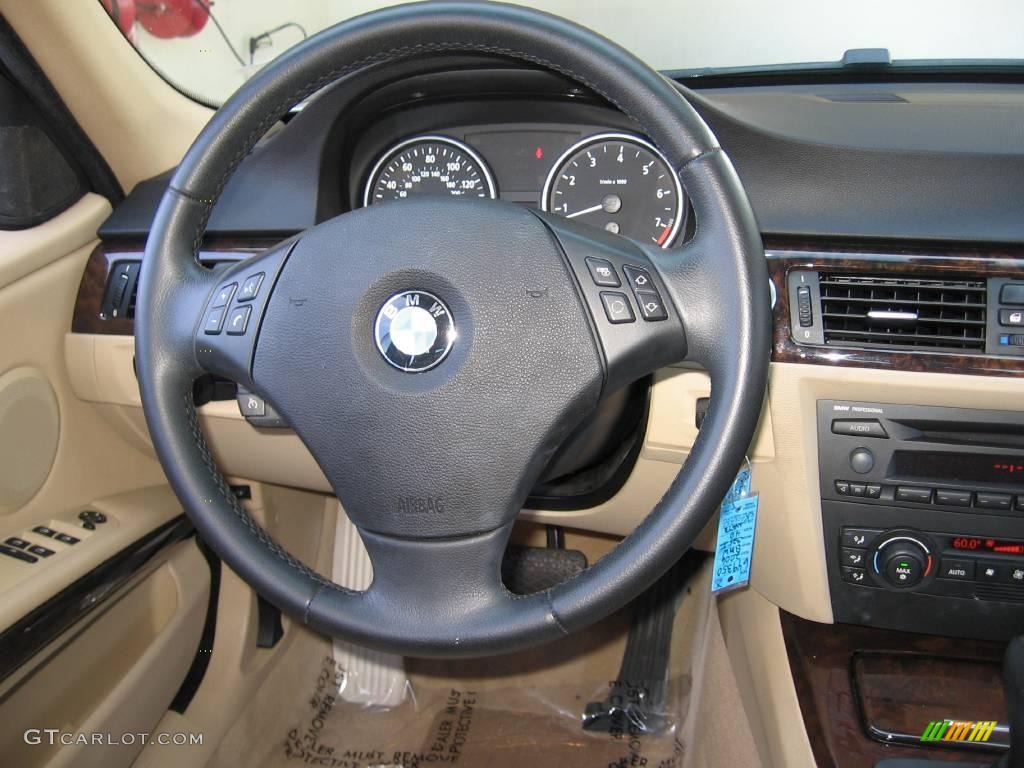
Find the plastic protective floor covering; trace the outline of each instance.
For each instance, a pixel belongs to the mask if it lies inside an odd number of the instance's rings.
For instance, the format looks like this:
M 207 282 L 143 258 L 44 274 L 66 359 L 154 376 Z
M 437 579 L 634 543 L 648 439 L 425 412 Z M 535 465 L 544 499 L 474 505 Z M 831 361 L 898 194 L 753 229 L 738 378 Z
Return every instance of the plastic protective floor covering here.
M 233 726 L 209 763 L 209 768 L 273 768 L 306 765 L 334 768 L 409 768 L 450 765 L 543 768 L 603 768 L 607 766 L 666 768 L 681 765 L 683 752 L 682 724 L 688 709 L 694 645 L 707 611 L 707 575 L 704 571 L 695 578 L 676 618 L 667 697 L 659 713 L 660 727 L 647 732 L 627 716 L 615 718 L 610 732 L 587 732 L 581 726 L 587 703 L 604 700 L 619 670 L 630 614 L 628 609 L 583 632 L 539 649 L 488 659 L 453 661 L 405 660 L 409 679 L 403 703 L 389 709 L 347 703 L 337 694 L 346 676 L 333 657 L 329 640 L 299 629 L 283 659 Z

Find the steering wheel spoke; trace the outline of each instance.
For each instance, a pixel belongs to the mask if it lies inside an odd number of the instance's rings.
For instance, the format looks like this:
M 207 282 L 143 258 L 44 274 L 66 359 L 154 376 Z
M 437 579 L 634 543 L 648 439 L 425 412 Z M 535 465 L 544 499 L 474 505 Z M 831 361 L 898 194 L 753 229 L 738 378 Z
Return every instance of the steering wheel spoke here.
M 274 282 L 297 241 L 292 239 L 231 265 L 227 270 L 208 274 L 199 287 L 192 289 L 202 296 L 201 302 L 190 301 L 189 306 L 199 306 L 199 318 L 194 327 L 194 341 L 195 359 L 205 371 L 222 376 L 250 388 L 255 386 L 252 375 L 252 362 L 262 320 Z

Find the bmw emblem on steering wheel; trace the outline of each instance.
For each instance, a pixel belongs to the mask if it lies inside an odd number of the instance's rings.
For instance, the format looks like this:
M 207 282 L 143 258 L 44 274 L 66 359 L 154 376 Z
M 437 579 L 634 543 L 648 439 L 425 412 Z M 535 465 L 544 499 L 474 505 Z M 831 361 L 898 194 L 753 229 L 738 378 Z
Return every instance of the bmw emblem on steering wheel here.
M 455 325 L 449 309 L 439 298 L 428 292 L 417 290 L 408 290 L 394 295 L 386 301 L 377 314 L 375 326 L 375 336 L 377 347 L 387 362 L 400 370 L 412 373 L 424 372 L 438 365 L 449 354 L 457 335 Z

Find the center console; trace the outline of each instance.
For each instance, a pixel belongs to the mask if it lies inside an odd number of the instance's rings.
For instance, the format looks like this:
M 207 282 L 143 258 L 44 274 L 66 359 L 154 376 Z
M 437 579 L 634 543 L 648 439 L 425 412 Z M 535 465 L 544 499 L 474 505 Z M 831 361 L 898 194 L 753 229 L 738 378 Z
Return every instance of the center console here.
M 999 410 L 978 410 L 824 400 L 817 402 L 819 460 L 823 523 L 833 614 L 837 622 L 959 637 L 1005 640 L 1024 632 L 1024 413 Z

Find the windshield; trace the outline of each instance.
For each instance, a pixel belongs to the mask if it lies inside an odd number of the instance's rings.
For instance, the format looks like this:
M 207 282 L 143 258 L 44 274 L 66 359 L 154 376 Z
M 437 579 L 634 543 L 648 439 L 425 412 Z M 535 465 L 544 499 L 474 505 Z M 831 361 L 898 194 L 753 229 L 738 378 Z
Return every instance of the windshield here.
M 610 37 L 658 69 L 687 74 L 721 70 L 841 66 L 844 53 L 852 49 L 888 49 L 856 52 L 847 57 L 848 65 L 859 57 L 870 62 L 885 61 L 888 54 L 896 66 L 926 66 L 934 62 L 967 64 L 1024 63 L 1024 3 L 1020 0 L 846 0 L 791 0 L 775 3 L 758 3 L 747 0 L 629 0 L 550 0 L 524 3 L 571 19 Z M 302 39 L 346 18 L 395 3 L 371 0 L 282 2 L 278 0 L 169 0 L 145 4 L 131 0 L 99 0 L 142 56 L 177 88 L 205 103 L 219 105 L 253 73 Z

